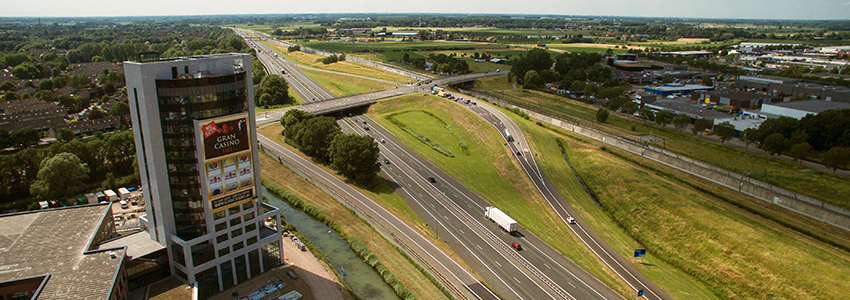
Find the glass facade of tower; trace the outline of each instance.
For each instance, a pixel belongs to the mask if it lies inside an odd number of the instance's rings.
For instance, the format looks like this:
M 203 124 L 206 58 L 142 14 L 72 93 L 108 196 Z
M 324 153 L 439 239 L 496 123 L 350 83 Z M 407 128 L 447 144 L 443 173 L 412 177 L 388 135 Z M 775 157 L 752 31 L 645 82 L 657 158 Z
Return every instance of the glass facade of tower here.
M 198 167 L 193 120 L 225 115 L 248 111 L 247 103 L 246 76 L 245 72 L 238 72 L 234 74 L 196 78 L 157 79 L 156 85 L 162 133 L 171 199 L 177 236 L 187 242 L 210 232 L 206 227 L 205 213 Z

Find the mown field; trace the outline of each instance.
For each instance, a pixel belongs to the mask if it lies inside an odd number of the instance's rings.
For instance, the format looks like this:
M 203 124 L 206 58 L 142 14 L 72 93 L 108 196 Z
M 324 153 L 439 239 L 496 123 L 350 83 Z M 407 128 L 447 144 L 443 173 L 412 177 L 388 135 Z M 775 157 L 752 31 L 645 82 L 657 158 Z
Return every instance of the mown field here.
M 634 119 L 618 113 L 613 113 L 606 124 L 595 123 L 595 113 L 597 109 L 590 105 L 574 100 L 538 91 L 518 89 L 514 90 L 503 76 L 477 80 L 475 89 L 492 91 L 493 95 L 515 101 L 522 102 L 534 107 L 540 107 L 544 110 L 599 127 L 623 136 L 635 138 L 639 136 L 652 134 L 667 141 L 654 145 L 735 172 L 747 175 L 804 195 L 850 209 L 850 178 L 840 176 L 817 170 L 812 170 L 794 163 L 729 146 L 686 132 L 677 131 L 669 124 L 665 129 L 654 123 Z

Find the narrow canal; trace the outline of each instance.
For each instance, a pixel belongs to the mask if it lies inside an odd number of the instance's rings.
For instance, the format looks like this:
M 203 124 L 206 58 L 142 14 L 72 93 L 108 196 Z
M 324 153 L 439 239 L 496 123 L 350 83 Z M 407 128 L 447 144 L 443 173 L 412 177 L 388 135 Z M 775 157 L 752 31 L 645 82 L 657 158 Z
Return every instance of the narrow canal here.
M 349 247 L 347 243 L 339 234 L 323 224 L 311 218 L 304 213 L 293 208 L 273 194 L 267 191 L 265 187 L 261 187 L 263 195 L 268 198 L 270 205 L 280 208 L 287 222 L 294 225 L 307 239 L 324 253 L 337 273 L 342 274 L 343 270 L 347 275 L 342 277 L 357 297 L 361 299 L 398 299 L 391 287 L 386 284 L 375 270 L 368 265 Z

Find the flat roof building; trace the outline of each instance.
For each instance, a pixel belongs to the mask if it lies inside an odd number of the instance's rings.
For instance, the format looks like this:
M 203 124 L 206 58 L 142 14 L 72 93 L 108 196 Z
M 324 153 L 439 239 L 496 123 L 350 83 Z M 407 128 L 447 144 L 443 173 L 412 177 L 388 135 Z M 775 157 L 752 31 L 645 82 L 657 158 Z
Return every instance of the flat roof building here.
M 761 111 L 765 113 L 791 117 L 798 119 L 801 119 L 807 115 L 812 114 L 817 114 L 823 111 L 834 109 L 850 109 L 850 104 L 846 103 L 817 100 L 811 100 L 809 101 L 800 101 L 776 103 L 767 104 L 763 104 Z
M 124 68 L 139 168 L 147 211 L 139 220 L 151 239 L 167 248 L 172 274 L 198 290 L 199 298 L 204 299 L 280 265 L 282 256 L 279 209 L 262 202 L 259 186 L 260 178 L 250 54 L 228 53 L 168 59 L 161 59 L 154 53 L 142 53 L 137 61 L 124 62 Z M 272 226 L 266 224 L 266 219 L 278 220 Z
M 707 91 L 715 89 L 709 86 L 690 84 L 677 84 L 669 83 L 662 86 L 648 87 L 645 88 L 645 92 L 657 94 L 665 96 L 675 94 L 680 94 L 684 95 L 696 91 Z
M 0 299 L 127 299 L 128 289 L 125 265 L 127 247 L 122 246 L 110 247 L 97 247 L 100 243 L 116 237 L 110 205 L 96 204 L 58 209 L 52 209 L 0 215 Z

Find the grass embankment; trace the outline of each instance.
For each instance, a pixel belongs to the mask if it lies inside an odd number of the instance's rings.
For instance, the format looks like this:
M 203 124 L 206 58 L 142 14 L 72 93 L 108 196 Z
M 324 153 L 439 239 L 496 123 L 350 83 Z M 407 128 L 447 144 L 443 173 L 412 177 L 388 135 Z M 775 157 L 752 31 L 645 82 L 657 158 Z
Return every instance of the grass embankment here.
M 320 213 L 335 224 L 339 231 L 358 253 L 364 253 L 362 245 L 369 249 L 381 263 L 388 270 L 418 299 L 447 299 L 446 295 L 434 284 L 432 279 L 398 249 L 376 232 L 363 220 L 322 190 L 277 162 L 265 155 L 260 155 L 260 165 L 265 179 L 277 185 L 313 206 Z M 349 241 L 349 237 L 358 240 L 360 244 Z
M 652 122 L 646 122 L 626 117 L 622 114 L 613 113 L 606 124 L 595 123 L 595 113 L 597 109 L 590 105 L 574 100 L 533 90 L 513 89 L 504 76 L 476 80 L 476 89 L 491 92 L 495 96 L 522 103 L 553 114 L 561 115 L 570 119 L 578 119 L 583 123 L 595 126 L 613 133 L 632 138 L 652 133 L 653 136 L 663 138 L 666 142 L 655 145 L 691 158 L 728 170 L 755 178 L 786 189 L 846 208 L 850 209 L 850 178 L 812 169 L 790 162 L 730 146 L 724 145 L 705 137 L 695 136 L 688 132 L 681 132 L 668 125 L 665 129 Z
M 602 151 L 594 145 L 569 142 L 566 150 L 578 172 L 596 195 L 606 211 L 625 232 L 661 260 L 698 279 L 718 297 L 726 299 L 764 299 L 787 298 L 816 299 L 839 299 L 850 287 L 850 257 L 848 253 L 799 234 L 773 222 L 729 204 L 726 200 L 745 201 L 748 197 L 734 193 L 710 193 L 706 191 L 729 191 L 641 158 L 612 148 Z M 653 259 L 648 265 L 632 261 L 636 266 L 652 278 L 656 276 L 651 270 L 657 262 Z M 679 289 L 670 293 L 691 300 L 693 290 Z M 616 247 L 623 256 L 630 257 L 632 249 Z M 661 285 L 667 284 L 666 280 L 655 280 Z M 653 166 L 649 170 L 639 165 Z M 706 190 L 696 189 L 703 185 Z M 778 210 L 772 213 L 783 214 Z
M 499 44 L 479 42 L 434 41 L 416 42 L 408 42 L 382 41 L 384 42 L 360 43 L 356 43 L 354 47 L 358 52 L 369 51 L 410 51 L 431 50 L 478 49 L 492 49 L 505 48 L 505 46 Z M 350 42 L 309 41 L 311 42 L 298 42 L 303 46 L 325 51 L 349 53 L 352 52 L 352 46 Z
M 322 86 L 329 90 L 334 95 L 339 97 L 344 96 L 374 92 L 392 88 L 394 85 L 367 79 L 316 71 L 312 70 L 302 69 L 301 71 Z
M 287 59 L 300 65 L 325 70 L 349 74 L 362 76 L 399 83 L 411 81 L 410 77 L 390 72 L 384 71 L 364 65 L 352 62 L 345 61 L 329 64 L 324 64 L 320 61 L 326 57 L 319 55 L 299 51 L 289 52 L 285 47 L 269 42 L 262 42 L 276 51 L 280 55 Z
M 632 295 L 632 290 L 614 274 L 585 247 L 557 217 L 531 183 L 514 158 L 510 154 L 498 132 L 469 110 L 453 102 L 433 96 L 417 95 L 404 96 L 380 102 L 370 107 L 369 114 L 374 120 L 390 131 L 406 145 L 436 165 L 489 202 L 497 206 L 519 222 L 522 226 L 542 239 L 607 285 L 622 295 Z M 443 155 L 391 123 L 385 117 L 392 114 L 406 115 L 410 112 L 423 112 L 427 112 L 436 117 L 414 118 L 405 119 L 405 123 L 456 154 L 454 158 Z M 470 155 L 465 154 L 455 137 L 442 125 L 441 121 L 450 126 L 467 144 Z

